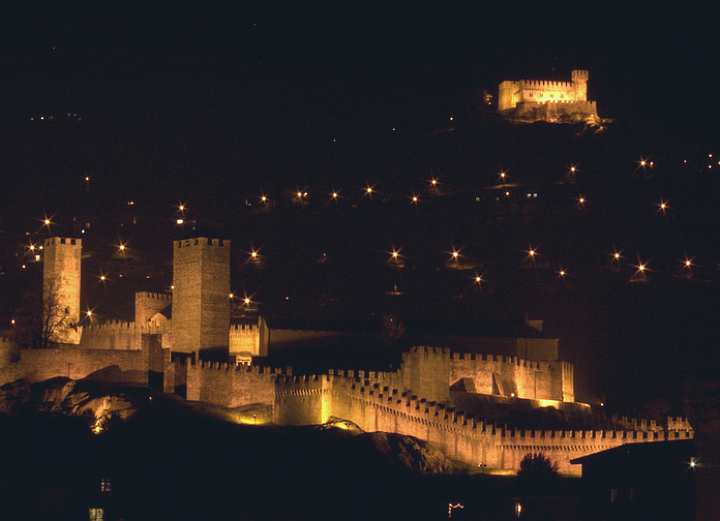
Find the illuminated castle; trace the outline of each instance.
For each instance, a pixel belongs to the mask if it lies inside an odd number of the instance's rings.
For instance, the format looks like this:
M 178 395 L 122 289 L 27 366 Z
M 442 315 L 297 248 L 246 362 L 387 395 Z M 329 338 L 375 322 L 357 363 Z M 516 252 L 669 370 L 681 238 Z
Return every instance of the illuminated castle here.
M 561 473 L 579 475 L 581 468 L 572 459 L 628 443 L 640 443 L 692 438 L 695 432 L 684 418 L 669 418 L 661 422 L 620 419 L 606 420 L 598 430 L 528 430 L 529 411 L 550 407 L 569 417 L 591 419 L 592 406 L 575 401 L 573 364 L 559 359 L 557 339 L 480 337 L 437 338 L 436 342 L 450 341 L 452 348 L 416 346 L 407 350 L 394 370 L 327 369 L 314 374 L 296 374 L 292 366 L 279 370 L 269 366 L 267 357 L 274 348 L 291 341 L 294 352 L 303 352 L 303 346 L 334 336 L 334 331 L 275 329 L 260 317 L 257 324 L 230 324 L 230 241 L 199 237 L 173 243 L 174 287 L 172 294 L 141 292 L 135 295 L 135 321 L 112 321 L 76 329 L 80 339 L 59 337 L 56 349 L 18 349 L 8 339 L 0 339 L 0 385 L 22 378 L 32 382 L 62 376 L 75 379 L 92 378 L 148 386 L 195 400 L 235 409 L 241 423 L 273 423 L 279 425 L 306 425 L 326 423 L 334 418 L 350 421 L 367 431 L 382 431 L 417 437 L 433 444 L 451 458 L 491 471 L 516 472 L 525 454 L 541 452 L 557 464 Z M 46 287 L 59 286 L 61 307 L 74 321 L 79 314 L 81 241 L 53 238 L 44 243 L 51 251 L 44 273 Z M 515 426 L 494 416 L 500 408 L 523 412 Z M 542 322 L 527 320 L 526 325 L 540 334 Z
M 520 80 L 506 80 L 499 83 L 498 108 L 500 113 L 514 119 L 529 121 L 565 122 L 594 120 L 598 118 L 596 102 L 587 99 L 589 74 L 588 70 L 572 70 L 571 75 L 571 81 Z

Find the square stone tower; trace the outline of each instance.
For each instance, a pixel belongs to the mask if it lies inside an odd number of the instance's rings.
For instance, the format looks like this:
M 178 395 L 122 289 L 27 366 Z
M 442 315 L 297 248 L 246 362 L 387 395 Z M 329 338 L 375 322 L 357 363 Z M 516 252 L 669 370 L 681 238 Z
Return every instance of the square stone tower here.
M 173 241 L 173 274 L 172 319 L 173 351 L 188 353 L 207 351 L 228 353 L 228 340 L 230 317 L 230 241 L 203 237 Z
M 81 329 L 74 327 L 80 319 L 81 260 L 82 252 L 82 243 L 80 239 L 56 237 L 52 237 L 45 240 L 43 250 L 44 255 L 43 264 L 43 315 L 44 333 L 48 335 L 48 340 L 53 342 L 79 344 L 80 340 Z

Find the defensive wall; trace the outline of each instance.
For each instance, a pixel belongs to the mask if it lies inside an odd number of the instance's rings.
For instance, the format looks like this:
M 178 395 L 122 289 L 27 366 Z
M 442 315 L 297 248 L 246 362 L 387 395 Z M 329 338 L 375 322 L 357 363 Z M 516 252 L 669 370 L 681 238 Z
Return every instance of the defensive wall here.
M 237 354 L 249 354 L 255 356 L 264 357 L 268 356 L 269 350 L 269 330 L 265 321 L 262 317 L 258 317 L 257 323 L 253 324 L 230 324 L 228 343 L 230 355 Z
M 398 379 L 394 373 L 354 371 L 333 371 L 325 375 L 293 375 L 278 369 L 236 366 L 224 363 L 195 363 L 187 359 L 187 397 L 230 407 L 238 407 L 255 404 L 272 405 L 274 423 L 281 425 L 319 424 L 327 421 L 331 416 L 352 421 L 365 431 L 383 431 L 412 436 L 432 443 L 450 457 L 474 466 L 495 470 L 516 472 L 525 454 L 541 452 L 557 464 L 560 472 L 570 475 L 579 475 L 582 467 L 570 463 L 571 459 L 628 443 L 640 443 L 693 438 L 692 430 L 674 431 L 602 430 L 598 431 L 561 431 L 517 430 L 493 424 L 458 412 L 452 407 L 419 397 L 414 393 L 385 385 Z
M 81 337 L 79 347 L 85 349 L 128 350 L 137 350 L 141 348 L 143 335 L 152 334 L 163 334 L 161 328 L 156 327 L 149 323 L 141 323 L 115 320 L 111 320 L 103 323 L 84 326 Z
M 126 383 L 147 384 L 150 372 L 160 373 L 169 357 L 169 351 L 161 349 L 159 338 L 152 335 L 146 335 L 142 341 L 140 350 L 81 349 L 76 348 L 30 349 L 18 349 L 18 360 L 0 368 L 0 385 L 22 378 L 32 382 L 40 381 L 60 376 L 64 376 L 73 379 L 82 379 L 98 373 L 97 379 L 110 379 Z M 119 371 L 113 374 L 107 370 L 114 367 Z

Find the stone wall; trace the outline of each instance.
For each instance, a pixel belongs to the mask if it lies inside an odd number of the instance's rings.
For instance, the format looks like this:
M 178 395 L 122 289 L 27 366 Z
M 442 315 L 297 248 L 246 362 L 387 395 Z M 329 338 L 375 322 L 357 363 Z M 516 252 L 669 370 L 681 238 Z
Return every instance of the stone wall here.
M 146 325 L 155 314 L 162 311 L 172 303 L 172 294 L 168 293 L 142 292 L 135 292 L 135 323 L 139 325 Z
M 628 443 L 639 443 L 693 438 L 693 431 L 649 431 L 627 430 L 597 431 L 533 431 L 507 429 L 479 419 L 459 414 L 452 408 L 387 385 L 400 379 L 395 373 L 334 371 L 326 375 L 293 376 L 281 371 L 255 367 L 247 368 L 215 363 L 194 363 L 187 361 L 188 396 L 221 405 L 237 407 L 260 403 L 272 406 L 274 423 L 285 425 L 320 424 L 332 416 L 352 421 L 366 431 L 383 431 L 412 436 L 432 443 L 450 457 L 474 466 L 512 472 L 518 471 L 523 456 L 532 453 L 543 453 L 559 466 L 560 473 L 580 476 L 582 466 L 570 464 L 571 459 Z M 434 353 L 428 352 L 429 359 Z
M 81 265 L 82 243 L 80 239 L 70 238 L 52 237 L 44 240 L 43 253 L 43 318 L 53 324 L 58 324 L 62 320 L 66 327 L 58 328 L 50 333 L 50 339 L 54 342 L 76 344 L 80 341 L 78 331 L 69 326 L 79 323 L 80 317 Z M 45 318 L 50 313 L 53 317 Z
M 141 350 L 101 350 L 73 348 L 41 349 L 20 349 L 18 360 L 0 370 L 0 385 L 22 378 L 35 382 L 61 376 L 77 379 L 81 379 L 110 368 L 117 368 L 113 374 L 107 373 L 107 378 L 128 383 L 147 384 L 149 371 L 161 372 L 163 367 L 163 356 L 159 341 L 156 337 L 149 335 L 143 338 Z M 98 374 L 98 379 L 106 379 L 102 374 Z

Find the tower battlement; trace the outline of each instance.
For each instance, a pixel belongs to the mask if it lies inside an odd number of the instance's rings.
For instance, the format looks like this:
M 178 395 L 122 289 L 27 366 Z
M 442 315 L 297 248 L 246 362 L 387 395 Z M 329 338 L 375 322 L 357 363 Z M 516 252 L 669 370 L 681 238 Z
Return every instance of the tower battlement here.
M 44 241 L 43 260 L 43 317 L 48 329 L 44 333 L 50 341 L 55 342 L 78 344 L 80 340 L 78 330 L 74 327 L 80 320 L 81 262 L 82 252 L 82 243 L 81 239 L 57 236 L 48 238 Z

